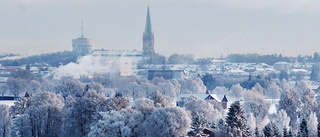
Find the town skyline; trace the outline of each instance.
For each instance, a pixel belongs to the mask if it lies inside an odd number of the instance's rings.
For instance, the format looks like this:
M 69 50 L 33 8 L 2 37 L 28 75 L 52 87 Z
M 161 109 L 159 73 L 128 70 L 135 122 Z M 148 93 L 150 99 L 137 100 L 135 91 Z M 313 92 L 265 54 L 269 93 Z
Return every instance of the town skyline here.
M 308 1 L 304 5 L 314 5 L 308 8 L 299 7 L 297 0 L 291 4 L 284 5 L 284 7 L 291 7 L 284 10 L 278 7 L 278 4 L 271 4 L 265 1 L 265 5 L 255 3 L 249 4 L 235 5 L 217 1 L 211 2 L 204 0 L 198 2 L 191 0 L 185 2 L 173 1 L 151 1 L 149 5 L 152 20 L 154 36 L 154 46 L 157 53 L 168 56 L 174 53 L 185 54 L 194 54 L 196 58 L 203 57 L 215 57 L 226 56 L 233 53 L 281 54 L 286 56 L 311 55 L 315 52 L 320 51 L 318 36 L 320 36 L 320 30 L 316 28 L 320 21 L 317 17 L 320 14 L 317 8 L 320 4 L 314 1 Z M 142 37 L 145 25 L 147 6 L 147 1 L 139 0 L 134 2 L 126 1 L 99 1 L 90 2 L 86 0 L 65 2 L 57 0 L 39 1 L 35 0 L 33 1 L 5 1 L 1 8 L 1 24 L 3 32 L 0 36 L 0 45 L 2 53 L 37 54 L 67 50 L 71 51 L 72 47 L 71 40 L 81 36 L 81 18 L 84 22 L 84 36 L 93 40 L 93 49 L 124 50 L 142 50 Z

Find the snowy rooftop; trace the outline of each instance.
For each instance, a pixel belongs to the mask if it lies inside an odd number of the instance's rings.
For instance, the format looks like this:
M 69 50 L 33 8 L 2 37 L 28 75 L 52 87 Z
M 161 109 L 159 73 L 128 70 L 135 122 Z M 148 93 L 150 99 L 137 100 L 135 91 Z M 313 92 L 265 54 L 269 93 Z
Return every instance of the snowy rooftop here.
M 176 102 L 182 101 L 181 100 L 182 98 L 187 97 L 191 97 L 192 95 L 197 97 L 201 99 L 202 100 L 206 99 L 209 95 L 210 96 L 213 97 L 216 101 L 221 102 L 222 98 L 223 100 L 223 94 L 221 98 L 221 94 L 219 97 L 217 94 L 179 94 L 179 96 L 177 98 Z

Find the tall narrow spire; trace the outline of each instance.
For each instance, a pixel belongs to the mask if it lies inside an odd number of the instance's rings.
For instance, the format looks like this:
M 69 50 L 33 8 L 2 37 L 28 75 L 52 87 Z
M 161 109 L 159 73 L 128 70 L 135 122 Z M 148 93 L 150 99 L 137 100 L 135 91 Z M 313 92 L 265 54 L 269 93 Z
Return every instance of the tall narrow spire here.
M 81 37 L 83 38 L 84 37 L 83 30 L 83 20 L 81 18 Z
M 148 7 L 146 20 L 145 33 L 148 34 L 152 34 L 151 18 L 150 16 L 149 5 Z
M 145 58 L 146 56 L 146 60 L 147 59 L 152 63 L 154 59 L 154 53 L 155 55 L 154 46 L 154 35 L 152 31 L 151 23 L 151 19 L 150 14 L 149 7 L 148 5 L 147 14 L 146 21 L 145 32 L 143 34 L 143 54 Z

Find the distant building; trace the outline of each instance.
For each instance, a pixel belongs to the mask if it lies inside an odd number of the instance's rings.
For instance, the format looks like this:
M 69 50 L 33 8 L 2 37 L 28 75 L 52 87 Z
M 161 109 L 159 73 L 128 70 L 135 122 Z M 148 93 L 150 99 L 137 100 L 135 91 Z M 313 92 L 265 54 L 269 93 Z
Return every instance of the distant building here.
M 72 40 L 73 52 L 78 55 L 82 56 L 86 55 L 91 51 L 92 45 L 92 40 L 85 38 L 83 34 L 83 26 L 82 29 L 82 34 L 80 38 L 74 39 Z
M 147 78 L 149 80 L 151 80 L 156 77 L 161 77 L 165 79 L 181 79 L 185 78 L 185 74 L 183 70 L 148 70 L 144 72 L 143 71 L 142 77 Z
M 133 75 L 133 70 L 136 70 L 138 62 L 142 60 L 143 56 L 141 51 L 133 50 L 134 51 L 114 50 L 93 50 L 91 54 L 95 60 L 99 61 L 99 63 L 102 68 L 99 69 L 105 69 L 103 70 L 109 72 L 109 74 L 117 76 L 129 76 Z
M 176 101 L 177 102 L 177 106 L 179 106 L 179 100 L 180 102 L 183 98 L 192 97 L 190 96 L 195 96 L 201 99 L 201 100 L 205 100 L 209 101 L 210 100 L 214 100 L 220 103 L 221 104 L 223 109 L 227 109 L 227 106 L 228 100 L 226 96 L 221 94 L 179 94 Z
M 145 31 L 143 34 L 143 53 L 144 57 L 152 62 L 154 62 L 155 51 L 154 50 L 154 35 L 152 31 L 151 20 L 149 9 L 149 5 L 148 7 L 147 12 L 146 22 Z
M 290 70 L 290 64 L 286 62 L 278 62 L 274 64 L 273 67 L 276 71 L 286 71 Z

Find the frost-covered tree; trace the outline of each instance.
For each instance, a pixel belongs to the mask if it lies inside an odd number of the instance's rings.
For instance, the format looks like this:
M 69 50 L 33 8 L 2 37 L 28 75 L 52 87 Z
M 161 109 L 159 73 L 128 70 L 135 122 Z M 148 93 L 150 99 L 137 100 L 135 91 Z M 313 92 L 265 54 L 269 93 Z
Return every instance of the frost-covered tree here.
M 12 121 L 10 116 L 9 115 L 9 107 L 6 105 L 2 105 L 4 104 L 0 105 L 0 135 L 1 137 L 5 137 L 10 136 L 10 128 L 12 124 Z
M 200 78 L 184 78 L 186 79 L 182 79 L 178 80 L 178 81 L 181 86 L 181 93 L 185 94 L 186 93 L 191 92 L 193 94 L 204 94 L 206 91 L 206 86 L 205 86 Z
M 208 92 L 211 94 L 223 94 L 228 96 L 230 93 L 228 89 L 226 87 L 222 86 L 219 86 L 217 87 L 211 91 Z
M 174 84 L 169 81 L 164 81 L 166 82 L 161 82 L 157 84 L 158 90 L 160 92 L 164 95 L 168 96 L 172 98 L 176 98 L 179 93 L 180 95 L 180 91 L 181 85 L 178 83 L 176 83 Z
M 253 114 L 251 112 L 248 117 L 248 121 L 247 122 L 251 133 L 255 133 L 256 127 L 256 120 Z
M 276 137 L 280 136 L 278 129 L 276 126 L 276 124 L 272 122 L 268 123 L 270 124 L 267 124 L 263 130 L 263 132 L 265 136 L 266 137 Z
M 246 114 L 246 115 L 250 115 L 252 113 L 256 121 L 256 125 L 260 131 L 264 128 L 267 123 L 265 121 L 266 117 L 267 119 L 269 108 L 270 108 L 270 104 L 265 101 L 263 96 L 260 95 L 259 92 L 252 90 L 248 90 L 244 95 L 244 99 L 243 108 Z
M 243 95 L 243 89 L 239 83 L 234 85 L 233 85 L 230 90 L 232 96 L 239 98 L 241 98 Z
M 294 129 L 292 130 L 297 130 L 297 118 L 298 114 L 297 111 L 299 107 L 300 103 L 299 97 L 297 91 L 296 93 L 295 89 L 289 89 L 291 90 L 287 90 L 281 94 L 279 103 L 278 108 L 278 110 L 285 110 L 287 114 L 290 118 L 290 126 Z
M 63 113 L 64 101 L 62 97 L 52 92 L 40 92 L 36 94 L 36 95 L 24 100 L 28 100 L 28 102 L 24 103 L 25 101 L 18 103 L 14 106 L 14 110 L 16 114 L 14 114 L 14 123 L 12 131 L 12 136 L 22 136 L 25 134 L 32 136 L 62 136 L 62 127 L 63 123 L 62 121 L 64 116 Z
M 308 131 L 309 133 L 308 129 L 308 125 L 306 120 L 304 119 L 303 118 L 300 125 L 299 136 L 300 137 L 308 137 L 309 134 Z
M 28 84 L 27 85 L 27 89 L 28 89 L 31 96 L 35 94 L 36 94 L 36 93 L 41 91 L 41 87 L 42 87 L 41 83 L 35 80 L 33 80 Z
M 170 97 L 163 95 L 158 91 L 154 91 L 156 92 L 152 92 L 149 96 L 148 98 L 149 98 L 154 101 L 155 108 L 156 107 L 166 107 L 176 105 L 173 103 L 173 99 Z
M 128 108 L 120 110 L 121 111 L 115 111 L 113 110 L 109 112 L 101 112 L 100 114 L 103 118 L 100 120 L 91 127 L 91 131 L 89 132 L 88 136 L 93 137 L 104 137 L 108 136 L 113 137 L 121 137 L 140 136 L 144 136 L 144 132 L 142 127 L 141 127 L 144 120 L 143 115 L 140 111 L 132 109 L 128 107 Z M 148 131 L 148 129 L 153 127 L 149 127 L 144 130 Z
M 11 128 L 11 136 L 14 137 L 29 137 L 33 136 L 32 131 L 32 127 L 29 123 L 29 115 L 27 114 L 18 114 L 13 120 L 13 124 Z
M 317 130 L 318 120 L 315 112 L 312 112 L 309 117 L 307 122 L 308 124 L 307 123 L 309 137 L 313 137 L 318 136 Z
M 251 135 L 251 133 L 249 129 L 249 127 L 247 124 L 247 120 L 244 111 L 243 111 L 239 101 L 237 101 L 230 105 L 229 111 L 227 115 L 226 122 L 228 126 L 228 129 L 229 135 L 237 136 L 241 136 L 246 137 Z
M 12 78 L 10 77 L 6 82 L 6 84 L 8 87 L 11 94 L 15 96 L 13 97 L 17 98 L 19 95 L 20 94 L 24 91 L 26 83 L 26 80 L 25 79 L 17 78 Z
M 201 135 L 203 130 L 206 128 L 214 128 L 216 125 L 217 120 L 221 118 L 222 117 L 222 113 L 216 110 L 212 104 L 204 100 L 202 100 L 195 96 L 191 96 L 191 97 L 184 98 L 179 102 L 178 103 L 180 107 L 184 107 L 187 110 L 191 112 L 192 120 L 192 127 L 194 130 L 195 135 Z
M 283 110 L 278 111 L 277 113 L 276 122 L 278 129 L 279 133 L 282 133 L 279 131 L 284 131 L 284 129 L 289 127 L 290 118 L 287 114 L 285 110 L 281 109 Z M 280 135 L 284 136 L 283 133 Z
M 8 92 L 9 88 L 8 86 L 4 84 L 5 85 L 1 85 L 0 87 L 0 91 L 1 97 L 2 99 L 4 95 Z
M 149 115 L 153 112 L 155 108 L 154 103 L 154 101 L 150 99 L 146 98 L 139 98 L 141 99 L 137 99 L 134 104 L 134 109 L 139 110 L 144 116 Z
M 144 126 L 147 130 L 148 128 L 146 135 L 149 136 L 159 137 L 170 136 L 185 136 L 190 128 L 191 122 L 192 121 L 190 117 L 186 111 L 182 108 L 176 107 L 167 107 L 165 108 L 159 108 L 154 111 L 147 120 Z
M 277 98 L 279 98 L 280 94 L 280 89 L 278 85 L 274 82 L 272 82 L 268 88 L 268 94 L 267 95 L 273 99 L 273 100 Z
M 69 78 L 67 79 L 61 79 L 60 84 L 55 87 L 55 90 L 56 92 L 61 94 L 64 98 L 68 96 L 68 95 L 72 95 L 74 97 L 79 97 L 83 96 L 85 87 L 85 85 L 79 81 L 73 79 L 69 79 Z
M 105 108 L 105 103 L 106 97 L 99 94 L 95 91 L 94 90 L 90 90 L 82 97 L 77 98 L 76 101 L 70 110 L 67 114 L 65 121 L 64 134 L 64 136 L 72 136 L 70 137 L 77 136 L 86 136 L 90 131 L 91 124 L 94 122 L 97 122 L 99 115 L 100 117 L 99 111 L 104 110 Z
M 308 117 L 313 112 L 317 110 L 318 105 L 316 101 L 315 96 L 316 96 L 314 91 L 310 89 L 306 89 L 306 90 L 302 92 L 301 97 L 301 102 L 303 103 L 302 112 L 303 112 L 302 115 L 304 117 Z
M 55 93 L 46 91 L 48 92 L 40 92 L 33 97 L 30 106 L 25 113 L 29 115 L 30 123 L 32 127 L 32 135 L 37 136 L 61 136 L 62 134 L 62 129 L 64 113 L 63 114 L 64 101 L 61 95 L 56 95 Z
M 127 107 L 128 105 L 129 107 L 129 101 L 126 99 L 122 97 L 113 97 L 108 99 L 105 101 L 105 105 L 107 106 L 105 106 L 107 111 L 113 110 L 117 111 Z
M 254 86 L 254 89 L 260 93 L 260 95 L 263 95 L 264 91 L 264 90 L 261 85 L 257 82 Z

